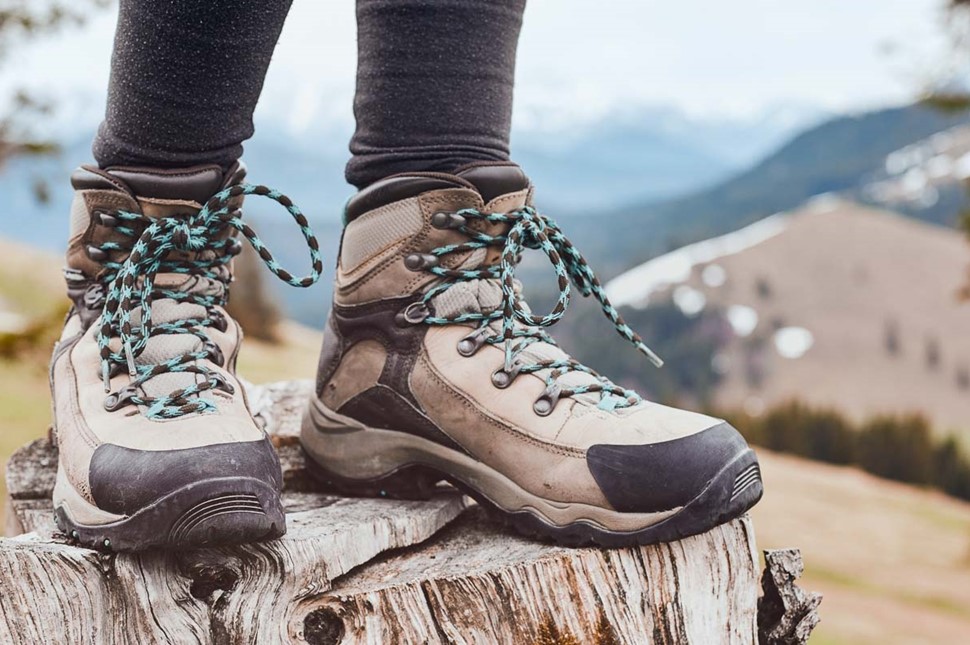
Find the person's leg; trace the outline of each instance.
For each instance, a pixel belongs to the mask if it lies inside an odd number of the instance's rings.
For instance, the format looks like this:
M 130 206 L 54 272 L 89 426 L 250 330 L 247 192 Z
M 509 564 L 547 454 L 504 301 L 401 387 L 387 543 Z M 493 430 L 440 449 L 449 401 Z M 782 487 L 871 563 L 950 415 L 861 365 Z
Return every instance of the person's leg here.
M 474 161 L 501 161 L 509 159 L 509 138 L 516 50 L 526 0 L 357 0 L 358 43 L 357 85 L 354 106 L 357 128 L 349 147 L 353 155 L 345 171 L 348 182 L 360 188 L 395 173 L 418 171 L 451 171 Z
M 236 238 L 239 228 L 278 277 L 300 287 L 313 282 L 322 269 L 316 243 L 302 215 L 276 191 L 242 184 L 241 142 L 252 133 L 252 112 L 290 0 L 122 0 L 107 117 L 94 147 L 100 167 L 81 167 L 71 176 L 74 189 L 65 275 L 73 305 L 51 365 L 54 424 L 60 452 L 53 504 L 60 529 L 84 545 L 120 550 L 242 542 L 279 536 L 285 531 L 279 461 L 266 435 L 252 418 L 234 369 L 242 335 L 226 308 L 233 260 L 245 241 Z M 237 217 L 244 194 L 269 195 L 288 208 L 311 246 L 314 266 L 310 277 L 298 281 L 280 268 Z
M 272 54 L 292 0 L 120 0 L 106 115 L 92 149 L 100 168 L 115 166 L 185 167 L 202 163 L 215 163 L 227 169 L 242 153 L 242 142 L 253 135 L 252 117 Z

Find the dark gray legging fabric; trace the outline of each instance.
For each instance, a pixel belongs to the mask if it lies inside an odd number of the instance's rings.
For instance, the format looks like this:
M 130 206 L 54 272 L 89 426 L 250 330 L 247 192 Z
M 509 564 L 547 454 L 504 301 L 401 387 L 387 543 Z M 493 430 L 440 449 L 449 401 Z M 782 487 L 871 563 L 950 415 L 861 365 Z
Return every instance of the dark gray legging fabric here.
M 349 182 L 360 187 L 393 173 L 418 170 L 449 171 L 472 161 L 508 160 L 516 49 L 526 0 L 357 0 L 358 41 L 357 86 L 354 105 L 357 128 L 349 146 L 353 155 L 345 171 Z
M 113 52 L 106 115 L 93 146 L 94 157 L 102 167 L 117 165 L 180 167 L 202 163 L 218 163 L 227 167 L 243 153 L 241 143 L 253 135 L 252 116 L 272 54 L 292 0 L 121 0 Z
M 354 105 L 357 128 L 349 146 L 353 155 L 346 168 L 347 181 L 360 188 L 390 174 L 409 171 L 448 171 L 474 161 L 507 160 L 516 48 L 526 0 L 357 0 L 358 42 L 357 86 Z M 121 0 L 112 64 L 107 110 L 92 149 L 99 166 L 136 165 L 175 167 L 214 162 L 227 167 L 242 155 L 242 142 L 253 135 L 252 115 L 277 41 L 292 0 Z

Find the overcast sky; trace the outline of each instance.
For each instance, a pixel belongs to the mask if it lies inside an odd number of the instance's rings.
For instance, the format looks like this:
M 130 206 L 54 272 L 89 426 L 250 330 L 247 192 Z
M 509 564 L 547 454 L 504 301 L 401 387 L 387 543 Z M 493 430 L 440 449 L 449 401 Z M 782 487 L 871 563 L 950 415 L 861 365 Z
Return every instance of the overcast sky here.
M 572 123 L 595 118 L 623 106 L 663 103 L 705 117 L 755 116 L 779 108 L 820 108 L 843 111 L 903 102 L 915 94 L 922 69 L 930 66 L 941 44 L 941 0 L 732 0 L 728 2 L 713 0 L 529 0 L 519 53 L 515 119 L 519 126 Z M 298 130 L 322 120 L 349 120 L 355 61 L 353 0 L 296 0 L 272 66 L 258 114 L 259 122 L 278 121 Z M 96 120 L 103 108 L 114 16 L 108 11 L 83 30 L 12 51 L 0 73 L 0 88 L 24 85 L 74 97 L 61 118 L 80 123 Z

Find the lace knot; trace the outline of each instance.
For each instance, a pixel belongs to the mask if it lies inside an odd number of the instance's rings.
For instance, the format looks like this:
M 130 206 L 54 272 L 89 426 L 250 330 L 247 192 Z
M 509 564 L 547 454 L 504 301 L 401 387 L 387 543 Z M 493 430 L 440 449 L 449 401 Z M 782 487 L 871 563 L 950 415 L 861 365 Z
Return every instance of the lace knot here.
M 204 233 L 204 228 L 198 226 L 194 232 L 192 224 L 189 220 L 178 218 L 171 222 L 172 234 L 172 244 L 175 251 L 196 252 L 202 250 L 208 242 L 207 237 Z
M 237 183 L 213 196 L 194 216 L 149 219 L 139 213 L 118 212 L 118 218 L 126 222 L 140 221 L 146 225 L 140 235 L 133 229 L 126 228 L 132 238 L 137 237 L 123 263 L 106 264 L 114 273 L 105 276 L 107 288 L 97 339 L 100 348 L 102 375 L 106 392 L 110 392 L 110 378 L 125 370 L 132 377 L 127 390 L 140 392 L 147 381 L 162 374 L 185 372 L 198 374 L 197 383 L 160 397 L 151 397 L 140 394 L 123 397 L 124 402 L 144 406 L 148 418 L 161 419 L 215 411 L 214 404 L 198 396 L 205 391 L 217 388 L 230 390 L 203 361 L 222 362 L 218 350 L 205 333 L 206 328 L 226 325 L 215 308 L 225 305 L 230 277 L 227 267 L 239 242 L 234 238 L 220 239 L 220 234 L 228 227 L 235 229 L 250 243 L 273 274 L 293 286 L 307 287 L 316 282 L 322 273 L 322 261 L 318 243 L 304 215 L 287 197 L 264 186 Z M 249 194 L 268 197 L 284 206 L 298 225 L 310 251 L 312 269 L 308 276 L 296 278 L 280 266 L 256 234 L 230 205 L 235 197 Z M 156 365 L 137 362 L 151 338 L 161 334 L 188 334 L 196 336 L 202 343 L 202 350 L 176 355 Z M 152 321 L 152 302 L 160 297 L 205 308 L 206 317 L 169 321 L 154 325 Z M 162 272 L 199 277 L 193 284 L 207 284 L 210 288 L 182 290 L 155 286 L 155 278 Z M 119 337 L 121 350 L 113 350 L 110 343 L 113 337 Z M 189 258 L 170 255 L 172 250 L 190 253 Z M 136 324 L 132 315 L 139 308 L 140 315 Z M 210 249 L 217 252 L 209 254 L 198 253 Z M 223 289 L 213 288 L 215 283 L 222 283 Z M 110 250 L 124 250 L 116 245 Z

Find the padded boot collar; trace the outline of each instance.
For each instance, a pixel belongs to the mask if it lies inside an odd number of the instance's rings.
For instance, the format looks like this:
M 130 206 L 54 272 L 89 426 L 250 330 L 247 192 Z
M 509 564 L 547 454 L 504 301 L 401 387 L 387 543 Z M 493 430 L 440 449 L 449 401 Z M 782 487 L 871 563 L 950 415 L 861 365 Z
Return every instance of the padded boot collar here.
M 169 200 L 175 199 L 204 203 L 217 192 L 228 185 L 242 180 L 246 172 L 245 167 L 240 161 L 227 171 L 216 165 L 204 165 L 179 169 L 164 169 L 137 167 L 111 167 L 103 170 L 92 166 L 82 166 L 72 174 L 71 181 L 75 190 L 101 189 L 121 191 L 135 197 Z
M 407 199 L 428 191 L 452 188 L 464 188 L 474 190 L 480 194 L 485 203 L 498 196 L 522 190 L 529 187 L 530 181 L 519 166 L 510 162 L 479 162 L 459 168 L 455 174 L 427 172 L 418 172 L 394 175 L 373 184 L 362 190 L 347 203 L 345 214 L 345 223 L 349 223 L 364 213 L 397 201 Z

